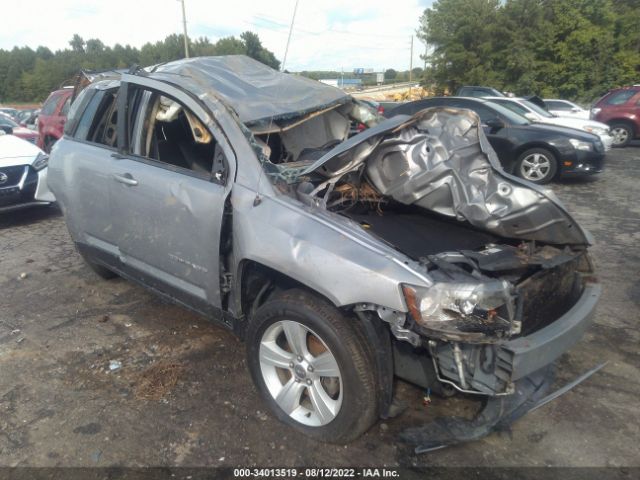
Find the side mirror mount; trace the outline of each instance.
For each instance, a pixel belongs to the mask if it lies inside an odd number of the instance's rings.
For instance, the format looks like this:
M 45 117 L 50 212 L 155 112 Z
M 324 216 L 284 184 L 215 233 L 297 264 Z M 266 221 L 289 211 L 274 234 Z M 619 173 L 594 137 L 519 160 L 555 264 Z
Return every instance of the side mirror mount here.
M 493 131 L 495 131 L 501 129 L 505 127 L 505 123 L 499 118 L 495 117 L 488 120 L 487 119 L 486 125 Z

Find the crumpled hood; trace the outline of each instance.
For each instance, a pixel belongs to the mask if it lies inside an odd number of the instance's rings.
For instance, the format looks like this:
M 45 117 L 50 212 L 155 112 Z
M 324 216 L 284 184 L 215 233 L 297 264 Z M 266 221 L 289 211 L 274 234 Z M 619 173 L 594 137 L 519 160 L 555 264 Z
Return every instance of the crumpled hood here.
M 561 203 L 551 191 L 508 174 L 503 169 L 481 128 L 478 116 L 470 110 L 437 107 L 423 110 L 413 116 L 399 115 L 359 134 L 337 146 L 298 175 L 303 175 L 316 171 L 328 177 L 324 186 L 335 184 L 340 177 L 361 167 L 363 163 L 365 176 L 379 192 L 403 204 L 414 205 L 469 223 L 475 227 L 509 238 L 538 241 L 551 244 L 588 245 L 588 235 L 569 214 Z M 318 195 L 324 190 L 322 185 L 311 192 Z

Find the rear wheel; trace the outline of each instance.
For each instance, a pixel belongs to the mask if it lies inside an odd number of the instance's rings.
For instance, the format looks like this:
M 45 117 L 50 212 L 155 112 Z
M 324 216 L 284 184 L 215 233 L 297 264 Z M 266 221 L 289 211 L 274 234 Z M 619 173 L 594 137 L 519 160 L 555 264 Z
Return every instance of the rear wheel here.
M 623 147 L 627 146 L 634 136 L 634 132 L 632 127 L 628 124 L 624 123 L 613 123 L 610 127 L 610 133 L 613 139 L 612 147 Z
M 345 443 L 355 439 L 371 427 L 377 418 L 377 405 L 374 363 L 363 335 L 354 327 L 353 320 L 346 319 L 341 312 L 325 300 L 305 291 L 295 289 L 278 294 L 258 309 L 250 322 L 247 334 L 247 352 L 250 371 L 261 395 L 272 411 L 281 421 L 318 440 L 333 443 Z
M 516 164 L 516 174 L 522 178 L 537 184 L 545 184 L 551 181 L 557 172 L 557 161 L 554 155 L 548 150 L 541 148 L 534 148 L 526 151 L 520 155 Z
M 87 255 L 77 248 L 76 244 L 76 248 L 87 265 L 92 270 L 99 276 L 104 279 L 111 279 L 117 277 L 118 275 L 112 271 L 105 267 L 95 262 Z

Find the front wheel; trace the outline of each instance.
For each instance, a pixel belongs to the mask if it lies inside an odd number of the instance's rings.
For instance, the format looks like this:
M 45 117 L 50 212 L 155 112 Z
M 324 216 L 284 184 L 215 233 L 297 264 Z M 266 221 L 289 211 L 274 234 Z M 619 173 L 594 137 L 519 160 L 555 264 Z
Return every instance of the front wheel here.
M 516 174 L 522 178 L 537 184 L 545 184 L 551 182 L 557 171 L 557 161 L 554 155 L 548 150 L 541 148 L 533 148 L 522 153 L 519 157 L 516 163 Z
M 625 123 L 613 123 L 610 127 L 610 133 L 613 139 L 612 147 L 624 147 L 628 145 L 635 135 L 631 126 Z
M 305 291 L 295 289 L 278 294 L 258 309 L 249 324 L 247 335 L 247 353 L 250 372 L 261 395 L 272 411 L 281 421 L 318 440 L 331 443 L 345 443 L 353 440 L 370 428 L 377 419 L 376 378 L 370 351 L 363 336 L 357 329 L 354 320 L 346 318 L 340 311 L 323 299 Z

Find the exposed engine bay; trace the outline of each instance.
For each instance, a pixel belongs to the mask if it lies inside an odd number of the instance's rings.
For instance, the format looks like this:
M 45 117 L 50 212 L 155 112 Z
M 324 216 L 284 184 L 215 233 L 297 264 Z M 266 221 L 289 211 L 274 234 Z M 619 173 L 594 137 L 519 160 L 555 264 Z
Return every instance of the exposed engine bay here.
M 434 282 L 433 287 L 403 286 L 410 314 L 402 329 L 415 332 L 413 345 L 420 345 L 420 337 L 479 344 L 492 343 L 530 333 L 547 325 L 571 308 L 582 292 L 585 275 L 592 271 L 585 251 L 588 241 L 584 233 L 551 194 L 504 173 L 479 126 L 479 119 L 471 111 L 441 108 L 427 109 L 411 117 L 393 118 L 380 123 L 374 115 L 364 115 L 362 106 L 355 103 L 342 105 L 286 128 L 279 127 L 257 137 L 263 149 L 266 169 L 281 192 L 305 203 L 346 217 L 366 231 L 421 264 Z

